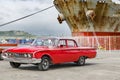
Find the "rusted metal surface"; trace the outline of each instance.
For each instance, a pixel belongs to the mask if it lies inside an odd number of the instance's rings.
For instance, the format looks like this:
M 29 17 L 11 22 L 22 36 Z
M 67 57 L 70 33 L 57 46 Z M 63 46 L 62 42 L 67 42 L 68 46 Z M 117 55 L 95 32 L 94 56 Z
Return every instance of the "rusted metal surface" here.
M 71 30 L 71 32 L 86 32 L 84 31 L 90 32 L 94 31 L 98 32 L 120 32 L 120 4 L 116 4 L 111 1 L 113 0 L 54 0 L 54 3 L 57 10 L 63 15 L 65 19 L 64 19 L 67 23 L 69 26 Z M 91 27 L 90 29 L 89 23 L 86 16 L 88 14 L 85 11 L 86 9 L 88 13 L 88 11 L 93 11 L 92 15 L 89 14 L 91 16 L 91 20 L 94 25 L 94 30 Z M 94 16 L 93 14 L 94 12 Z M 61 22 L 62 24 L 62 21 Z
M 0 54 L 3 52 L 1 51 L 7 48 L 14 47 L 18 46 L 18 44 L 11 44 L 7 43 L 9 44 L 5 43 L 6 44 L 0 44 Z
M 10 43 L 12 44 L 8 43 L 3 43 L 5 44 L 0 44 L 0 47 L 5 46 L 17 46 L 19 44 L 14 44 Z
M 102 47 L 102 50 L 120 50 L 120 44 L 119 46 L 120 42 L 120 36 L 98 36 L 98 39 Z M 79 46 L 84 47 L 89 47 L 87 46 L 92 47 L 96 47 L 97 49 L 97 45 L 98 46 L 96 41 L 94 37 L 92 36 L 80 36 L 75 38 L 77 41 L 79 45 Z

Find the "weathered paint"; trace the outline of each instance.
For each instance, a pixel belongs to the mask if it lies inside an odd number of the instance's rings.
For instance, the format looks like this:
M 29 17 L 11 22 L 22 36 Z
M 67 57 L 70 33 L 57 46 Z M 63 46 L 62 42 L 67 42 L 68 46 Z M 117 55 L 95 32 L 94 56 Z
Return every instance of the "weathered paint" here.
M 113 32 L 95 32 L 96 36 L 120 36 L 120 32 L 115 32 L 117 33 Z M 74 32 L 73 31 L 72 36 L 94 36 L 93 32 Z
M 87 46 L 92 45 L 92 44 L 97 45 L 96 40 L 94 36 L 97 36 L 99 42 L 101 46 L 106 47 L 106 50 L 114 50 L 119 49 L 120 51 L 120 46 L 118 45 L 120 41 L 120 8 L 120 4 L 116 4 L 110 0 L 54 0 L 54 3 L 57 10 L 64 16 L 64 20 L 66 21 L 69 26 L 73 36 L 82 36 L 90 38 L 91 38 L 92 36 L 95 41 L 92 42 L 91 39 L 86 39 L 88 40 L 83 39 L 82 41 L 86 41 L 90 42 L 88 44 L 85 42 L 81 43 Z M 87 17 L 87 16 L 89 17 L 91 22 L 92 22 L 93 26 L 93 28 L 92 29 L 89 23 L 90 23 Z M 62 23 L 63 20 L 61 19 L 60 23 Z M 103 38 L 99 38 L 100 36 L 105 37 Z M 93 34 L 94 31 L 97 34 Z M 105 43 L 103 45 L 103 41 L 107 43 Z M 106 37 L 110 36 L 109 37 L 109 38 Z M 107 39 L 108 41 L 108 42 L 106 41 Z
M 116 4 L 114 3 L 110 0 L 104 0 L 106 1 L 100 0 L 54 0 L 55 7 L 56 7 L 58 11 L 64 15 L 65 19 L 71 30 L 73 32 L 90 31 L 94 31 L 95 30 L 97 32 L 120 32 L 120 4 Z M 93 20 L 92 21 L 92 22 L 94 25 L 94 30 L 93 29 L 93 28 L 90 28 L 88 21 L 86 17 L 85 8 L 89 11 L 89 10 L 93 10 L 95 12 L 95 16 Z
M 119 46 L 120 42 L 120 36 L 97 36 L 99 42 L 102 50 L 120 50 L 120 44 Z M 94 47 L 98 48 L 98 45 L 94 36 L 80 36 L 78 37 L 78 36 L 74 38 L 78 41 L 79 46 L 86 47 Z

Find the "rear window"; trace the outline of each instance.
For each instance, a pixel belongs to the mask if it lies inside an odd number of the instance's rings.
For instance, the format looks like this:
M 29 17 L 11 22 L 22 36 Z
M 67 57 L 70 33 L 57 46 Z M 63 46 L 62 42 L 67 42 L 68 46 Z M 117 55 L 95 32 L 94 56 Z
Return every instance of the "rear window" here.
M 76 45 L 74 40 L 69 40 L 67 41 L 68 47 L 76 47 Z
M 65 40 L 60 40 L 58 46 L 66 47 L 66 43 Z

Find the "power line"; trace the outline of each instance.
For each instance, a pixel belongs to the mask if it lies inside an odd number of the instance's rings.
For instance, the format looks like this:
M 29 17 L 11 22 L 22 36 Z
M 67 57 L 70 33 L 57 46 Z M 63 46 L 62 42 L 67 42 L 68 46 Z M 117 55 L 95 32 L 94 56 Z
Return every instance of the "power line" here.
M 0 27 L 13 23 L 24 19 L 34 15 L 47 10 L 55 6 L 53 5 L 51 6 L 46 8 L 36 12 L 25 16 L 14 20 L 10 21 L 6 23 L 0 24 Z

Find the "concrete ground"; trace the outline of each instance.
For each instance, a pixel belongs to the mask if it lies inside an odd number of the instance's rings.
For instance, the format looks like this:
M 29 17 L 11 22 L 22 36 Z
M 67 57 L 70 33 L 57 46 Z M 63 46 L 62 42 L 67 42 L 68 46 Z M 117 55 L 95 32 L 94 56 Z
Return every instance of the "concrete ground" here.
M 86 65 L 84 66 L 76 66 L 76 65 L 72 63 L 68 64 L 64 64 L 51 66 L 49 70 L 47 71 L 38 71 L 37 67 L 33 65 L 30 64 L 26 65 L 22 65 L 20 68 L 16 69 L 12 68 L 9 64 L 8 62 L 4 61 L 0 61 L 0 80 L 120 80 L 120 51 L 113 51 L 109 52 L 103 51 L 98 51 L 98 54 L 96 58 L 94 59 L 90 59 L 86 60 Z

